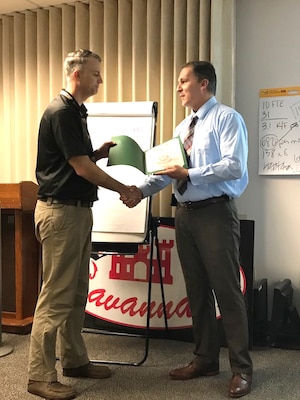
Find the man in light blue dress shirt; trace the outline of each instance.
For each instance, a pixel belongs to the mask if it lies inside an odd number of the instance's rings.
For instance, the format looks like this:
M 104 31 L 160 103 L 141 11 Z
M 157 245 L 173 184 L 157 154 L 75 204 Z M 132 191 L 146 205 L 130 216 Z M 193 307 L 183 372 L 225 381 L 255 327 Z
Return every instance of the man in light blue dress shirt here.
M 229 358 L 232 375 L 229 386 L 229 396 L 233 398 L 242 397 L 250 392 L 252 379 L 252 362 L 249 352 L 248 321 L 244 298 L 240 288 L 239 257 L 240 226 L 235 201 L 244 191 L 248 183 L 247 160 L 248 153 L 247 130 L 242 116 L 233 109 L 217 102 L 215 97 L 216 87 L 216 76 L 214 66 L 208 62 L 198 61 L 185 64 L 179 74 L 177 89 L 183 106 L 192 108 L 192 113 L 175 128 L 174 136 L 180 136 L 183 143 L 193 117 L 198 117 L 194 130 L 193 141 L 189 156 L 189 167 L 173 166 L 150 176 L 139 188 L 139 199 L 155 194 L 172 182 L 177 205 L 175 219 L 176 241 L 192 315 L 195 345 L 194 358 L 188 365 L 171 371 L 170 378 L 177 380 L 186 380 L 198 377 L 212 376 L 219 374 L 219 363 L 220 343 L 215 308 L 214 293 L 221 313 L 229 354 Z M 183 191 L 180 184 L 185 183 Z

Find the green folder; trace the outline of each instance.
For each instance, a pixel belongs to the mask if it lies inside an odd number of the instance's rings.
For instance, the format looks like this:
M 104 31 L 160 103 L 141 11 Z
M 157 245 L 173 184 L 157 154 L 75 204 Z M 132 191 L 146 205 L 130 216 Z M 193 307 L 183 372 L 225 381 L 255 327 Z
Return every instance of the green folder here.
M 179 137 L 171 139 L 144 152 L 136 142 L 131 137 L 124 135 L 111 137 L 111 140 L 116 143 L 116 146 L 110 148 L 108 160 L 108 165 L 129 165 L 134 167 L 146 174 L 151 174 L 164 169 L 168 167 L 168 166 L 179 165 L 187 168 L 187 161 L 185 152 L 181 141 Z

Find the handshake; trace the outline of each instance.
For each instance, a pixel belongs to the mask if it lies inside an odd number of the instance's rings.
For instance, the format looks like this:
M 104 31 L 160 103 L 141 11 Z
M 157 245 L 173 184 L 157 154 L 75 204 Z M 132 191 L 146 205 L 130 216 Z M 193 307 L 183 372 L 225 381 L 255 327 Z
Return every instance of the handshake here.
M 131 185 L 133 186 L 125 186 L 124 190 L 120 194 L 120 199 L 128 208 L 132 208 L 136 206 L 143 199 L 143 195 L 141 190 L 136 187 L 137 186 Z

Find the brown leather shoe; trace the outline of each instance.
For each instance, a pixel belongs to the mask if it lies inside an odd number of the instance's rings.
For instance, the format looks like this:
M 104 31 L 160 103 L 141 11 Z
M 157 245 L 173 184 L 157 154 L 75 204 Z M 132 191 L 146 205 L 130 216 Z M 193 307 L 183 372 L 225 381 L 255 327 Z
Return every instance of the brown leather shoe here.
M 37 381 L 29 380 L 28 385 L 28 392 L 35 395 L 39 396 L 47 400 L 70 400 L 76 398 L 76 391 L 72 387 L 62 384 L 58 382 L 49 382 Z
M 202 376 L 213 376 L 219 374 L 219 365 L 217 364 L 209 364 L 206 366 L 199 365 L 199 364 L 193 361 L 192 362 L 187 365 L 187 366 L 170 371 L 169 376 L 171 379 L 176 380 L 187 380 Z
M 109 378 L 111 375 L 111 371 L 108 367 L 95 364 L 94 364 L 90 362 L 88 364 L 75 368 L 63 368 L 63 376 L 70 377 L 87 378 L 102 379 Z
M 253 374 L 235 373 L 232 376 L 229 387 L 229 396 L 232 398 L 238 398 L 248 394 L 251 391 L 252 375 Z

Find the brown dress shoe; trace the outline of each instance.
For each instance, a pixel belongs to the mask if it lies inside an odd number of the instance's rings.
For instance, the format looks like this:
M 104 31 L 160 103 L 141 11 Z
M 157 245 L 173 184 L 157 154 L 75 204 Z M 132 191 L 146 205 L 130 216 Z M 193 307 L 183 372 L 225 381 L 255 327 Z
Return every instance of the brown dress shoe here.
M 76 393 L 75 389 L 70 386 L 64 385 L 56 381 L 54 382 L 49 382 L 37 381 L 29 380 L 28 385 L 28 392 L 35 395 L 39 396 L 47 400 L 70 400 L 76 398 Z
M 75 368 L 63 368 L 63 376 L 70 377 L 87 378 L 102 379 L 109 378 L 111 375 L 111 371 L 108 367 L 104 366 L 102 366 L 89 362 L 88 364 Z
M 229 387 L 229 396 L 232 398 L 238 398 L 248 394 L 251 391 L 252 375 L 253 374 L 235 373 L 232 376 Z
M 219 374 L 219 365 L 217 364 L 209 364 L 206 366 L 200 365 L 193 361 L 191 363 L 184 367 L 172 370 L 169 374 L 169 377 L 174 380 L 187 380 L 202 376 L 213 376 Z

